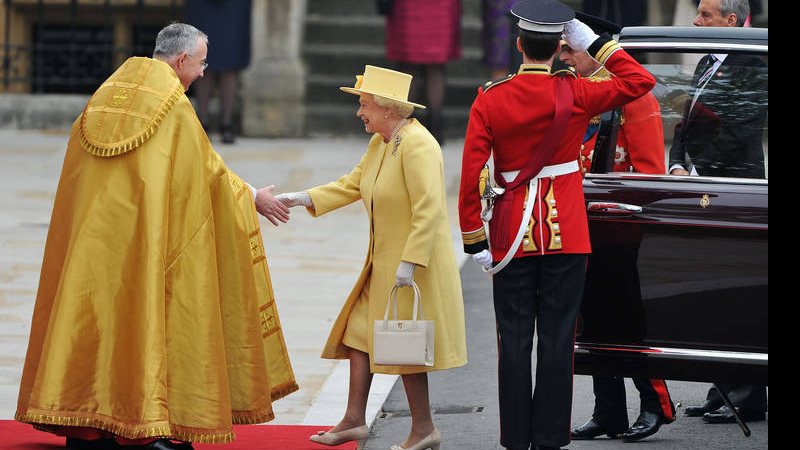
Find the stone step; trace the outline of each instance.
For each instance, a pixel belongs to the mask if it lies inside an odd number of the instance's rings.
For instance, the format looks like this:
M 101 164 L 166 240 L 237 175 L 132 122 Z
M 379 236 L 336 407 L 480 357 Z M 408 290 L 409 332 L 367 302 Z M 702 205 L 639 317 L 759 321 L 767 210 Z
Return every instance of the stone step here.
M 304 47 L 303 54 L 309 74 L 319 74 L 353 76 L 357 73 L 362 73 L 365 64 L 376 65 L 384 67 L 394 67 L 394 63 L 387 61 L 385 57 L 385 50 L 382 45 L 356 44 L 345 46 L 337 44 L 309 44 Z M 485 81 L 488 77 L 488 71 L 482 63 L 482 49 L 474 47 L 468 47 L 462 49 L 462 55 L 460 59 L 449 62 L 446 67 L 448 77 L 473 77 L 477 80 Z
M 305 45 L 322 44 L 341 44 L 347 46 L 353 43 L 385 46 L 385 19 L 381 16 L 331 16 L 313 13 L 306 16 Z M 461 42 L 462 47 L 480 47 L 482 25 L 479 19 L 473 18 L 464 18 L 462 21 Z
M 377 14 L 375 0 L 308 0 L 303 53 L 307 71 L 306 92 L 307 130 L 310 135 L 344 135 L 364 133 L 362 124 L 355 116 L 357 104 L 353 98 L 339 91 L 339 86 L 350 86 L 354 83 L 356 74 L 363 72 L 364 65 L 368 64 L 391 68 L 397 66 L 385 59 L 385 18 Z M 481 0 L 462 0 L 461 23 L 462 58 L 447 63 L 447 88 L 445 100 L 445 136 L 450 137 L 463 137 L 468 117 L 469 107 L 474 98 L 477 86 L 486 81 L 488 73 L 482 62 L 481 31 Z
M 372 0 L 307 0 L 307 12 L 310 16 L 311 13 L 332 16 L 373 16 L 380 17 L 377 12 L 376 1 Z
M 366 16 L 371 15 L 381 17 L 377 11 L 376 0 L 308 0 L 307 11 L 309 13 L 321 14 L 331 16 Z M 462 0 L 462 17 L 473 17 L 480 18 L 481 14 L 481 0 Z

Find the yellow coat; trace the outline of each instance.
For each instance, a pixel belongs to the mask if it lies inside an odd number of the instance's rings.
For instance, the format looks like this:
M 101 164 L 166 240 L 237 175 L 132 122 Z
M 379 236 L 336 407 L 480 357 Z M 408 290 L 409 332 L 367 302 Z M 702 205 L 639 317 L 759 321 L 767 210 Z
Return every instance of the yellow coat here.
M 368 340 L 371 368 L 374 373 L 403 374 L 446 369 L 464 365 L 467 361 L 463 299 L 447 215 L 442 153 L 439 145 L 430 133 L 415 119 L 399 131 L 400 144 L 394 150 L 394 142 L 384 143 L 381 134 L 375 134 L 370 141 L 366 152 L 352 171 L 338 180 L 309 190 L 314 206 L 309 212 L 318 216 L 359 200 L 363 202 L 371 225 L 370 242 L 366 262 L 333 327 L 322 354 L 322 358 L 347 359 L 347 348 L 341 343 L 350 313 L 366 281 L 370 278 Z M 383 318 L 390 291 L 394 285 L 396 270 L 401 260 L 418 264 L 413 277 L 421 290 L 425 319 L 435 320 L 434 367 L 375 365 L 372 360 L 372 325 L 374 320 Z M 400 317 L 411 317 L 412 296 L 409 289 L 401 289 L 398 298 Z
M 272 401 L 297 390 L 274 301 L 259 226 L 250 189 L 225 164 L 211 146 L 174 71 L 166 63 L 148 58 L 130 58 L 97 90 L 74 125 L 66 151 L 48 234 L 15 419 L 55 433 L 64 427 L 95 427 L 130 439 L 165 436 L 187 441 L 217 443 L 233 440 L 232 423 L 259 423 L 273 419 Z

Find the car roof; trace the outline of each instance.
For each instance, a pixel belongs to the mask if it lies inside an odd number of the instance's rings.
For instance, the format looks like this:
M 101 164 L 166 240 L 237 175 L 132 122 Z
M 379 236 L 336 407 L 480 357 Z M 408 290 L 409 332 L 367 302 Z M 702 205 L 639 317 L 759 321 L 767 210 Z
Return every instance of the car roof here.
M 624 27 L 619 35 L 618 40 L 624 48 L 652 48 L 692 50 L 690 49 L 706 50 L 717 49 L 721 50 L 768 51 L 768 28 L 716 27 L 685 27 L 663 26 Z

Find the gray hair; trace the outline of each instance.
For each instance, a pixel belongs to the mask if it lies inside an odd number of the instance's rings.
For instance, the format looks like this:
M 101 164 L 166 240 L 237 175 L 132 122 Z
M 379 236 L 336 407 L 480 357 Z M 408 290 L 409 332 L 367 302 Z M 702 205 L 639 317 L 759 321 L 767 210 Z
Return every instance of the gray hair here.
M 191 25 L 175 22 L 163 28 L 157 35 L 153 57 L 163 59 L 170 59 L 184 52 L 190 54 L 196 50 L 199 39 L 203 39 L 207 45 L 208 41 L 207 35 Z
M 750 14 L 750 8 L 748 0 L 721 0 L 720 5 L 720 12 L 723 17 L 727 17 L 731 13 L 735 14 L 737 18 L 736 26 L 742 27 Z
M 374 100 L 377 105 L 381 107 L 386 108 L 394 112 L 398 116 L 402 118 L 406 118 L 410 117 L 413 112 L 414 108 L 412 105 L 395 100 L 383 97 L 377 95 L 373 95 Z

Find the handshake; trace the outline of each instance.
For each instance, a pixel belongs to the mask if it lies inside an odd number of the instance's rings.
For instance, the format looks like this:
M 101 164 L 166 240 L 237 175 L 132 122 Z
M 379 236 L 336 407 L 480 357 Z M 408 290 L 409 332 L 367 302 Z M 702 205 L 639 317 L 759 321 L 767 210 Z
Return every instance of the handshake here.
M 292 192 L 273 195 L 274 184 L 266 187 L 256 190 L 255 199 L 256 210 L 270 221 L 273 225 L 277 225 L 288 222 L 289 218 L 289 208 L 297 206 L 313 207 L 313 203 L 308 193 L 304 191 L 298 192 Z

